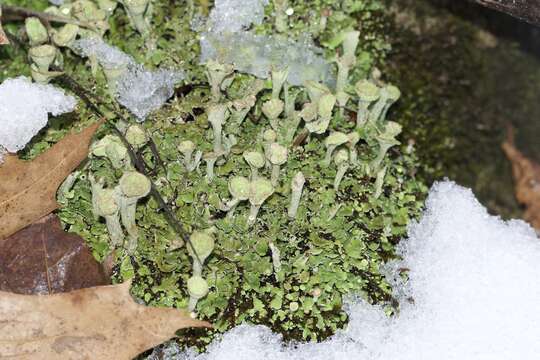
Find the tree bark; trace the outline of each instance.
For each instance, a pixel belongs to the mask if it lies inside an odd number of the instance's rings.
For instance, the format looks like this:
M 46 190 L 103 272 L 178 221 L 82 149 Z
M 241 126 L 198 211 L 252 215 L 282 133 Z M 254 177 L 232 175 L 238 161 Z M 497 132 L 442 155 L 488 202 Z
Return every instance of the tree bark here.
M 538 26 L 540 25 L 540 0 L 473 0 L 478 4 L 497 10 Z

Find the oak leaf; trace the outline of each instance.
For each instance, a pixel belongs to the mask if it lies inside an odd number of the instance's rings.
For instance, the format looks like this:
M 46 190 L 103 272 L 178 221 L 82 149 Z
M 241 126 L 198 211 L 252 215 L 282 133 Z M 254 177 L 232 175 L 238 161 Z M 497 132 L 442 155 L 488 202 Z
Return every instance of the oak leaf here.
M 55 210 L 58 206 L 56 199 L 56 191 L 63 181 L 87 156 L 91 138 L 102 122 L 99 122 L 88 127 L 81 132 L 68 135 L 61 140 L 44 153 L 31 161 L 22 161 L 14 155 L 6 155 L 4 164 L 0 166 L 0 225 L 0 240 L 4 239 Z
M 528 222 L 540 233 L 540 164 L 529 159 L 515 147 L 514 139 L 513 128 L 509 126 L 507 139 L 502 145 L 503 150 L 510 161 L 512 165 L 512 169 L 514 180 L 515 196 L 519 203 L 525 206 L 525 211 L 522 218 Z
M 10 43 L 2 27 L 1 21 L 0 23 L 0 45 L 6 45 Z
M 102 285 L 109 285 L 110 281 L 103 268 L 94 258 L 90 250 L 81 237 L 75 234 L 64 232 L 59 219 L 55 214 L 49 214 L 35 223 L 17 232 L 0 243 L 0 291 L 4 291 L 22 294 L 35 294 L 46 295 Z
M 0 5 L 0 45 L 6 45 L 10 43 L 3 29 L 2 24 L 1 17 L 2 19 L 2 10 Z
M 210 327 L 209 323 L 194 319 L 185 311 L 168 308 L 153 308 L 137 304 L 129 294 L 130 282 L 124 284 L 89 288 L 66 293 L 42 296 L 16 294 L 0 292 L 0 358 L 33 360 L 38 359 L 56 359 L 129 360 L 144 351 L 157 345 L 174 336 L 176 330 L 189 327 Z

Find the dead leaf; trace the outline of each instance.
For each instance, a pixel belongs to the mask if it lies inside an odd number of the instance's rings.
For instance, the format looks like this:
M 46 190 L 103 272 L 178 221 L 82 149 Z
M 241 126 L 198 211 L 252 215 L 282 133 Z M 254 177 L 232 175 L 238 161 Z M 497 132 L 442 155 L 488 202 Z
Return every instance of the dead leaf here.
M 1 17 L 2 19 L 2 13 L 1 4 L 0 6 L 0 45 L 5 45 L 10 43 L 3 29 L 2 24 Z
M 103 267 L 95 260 L 90 250 L 79 235 L 64 232 L 59 219 L 56 215 L 50 214 L 31 225 L 17 232 L 0 243 L 0 291 L 4 291 L 22 294 L 34 294 L 47 295 L 55 293 L 67 292 L 78 289 L 110 284 L 110 280 L 105 274 Z
M 502 145 L 503 150 L 510 161 L 512 165 L 512 169 L 515 185 L 515 195 L 518 202 L 525 206 L 525 211 L 523 215 L 524 220 L 528 222 L 540 233 L 540 165 L 524 156 L 515 146 L 514 141 L 513 128 L 509 127 L 507 139 Z
M 211 327 L 210 323 L 192 319 L 188 313 L 177 309 L 148 307 L 136 304 L 129 293 L 130 282 L 118 285 L 91 288 L 60 294 L 43 296 L 23 295 L 0 292 L 0 358 L 21 359 L 31 360 L 36 359 L 55 359 L 130 360 L 140 353 L 173 337 L 176 330 L 189 327 Z
M 14 155 L 6 155 L 4 164 L 0 168 L 0 225 L 0 241 L 55 210 L 58 206 L 56 199 L 56 191 L 65 178 L 87 157 L 89 144 L 92 136 L 102 122 L 99 122 L 90 126 L 77 134 L 70 134 L 65 137 L 47 151 L 32 161 L 22 161 Z
M 0 21 L 0 45 L 6 45 L 10 43 L 2 27 L 2 23 Z

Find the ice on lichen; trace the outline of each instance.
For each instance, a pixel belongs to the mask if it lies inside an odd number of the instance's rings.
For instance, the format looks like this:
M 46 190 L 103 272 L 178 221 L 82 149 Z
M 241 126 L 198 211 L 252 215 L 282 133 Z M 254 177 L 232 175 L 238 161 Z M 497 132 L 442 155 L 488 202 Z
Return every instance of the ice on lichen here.
M 420 222 L 411 226 L 408 240 L 403 240 L 399 251 L 404 260 L 393 263 L 394 279 L 402 278 L 397 271 L 409 268 L 407 285 L 403 286 L 402 281 L 394 281 L 394 285 L 401 288 L 399 315 L 387 317 L 380 306 L 373 306 L 360 299 L 351 300 L 346 310 L 350 317 L 348 327 L 322 343 L 308 343 L 284 344 L 280 336 L 263 326 L 242 325 L 233 329 L 212 344 L 204 354 L 189 352 L 163 359 L 220 360 L 249 360 L 254 359 L 299 360 L 348 359 L 381 360 L 399 359 L 404 360 L 430 359 L 451 360 L 476 360 L 537 359 L 540 347 L 540 242 L 533 229 L 521 221 L 505 222 L 489 215 L 470 191 L 450 182 L 435 184 L 431 191 L 424 215 Z
M 327 83 L 332 82 L 331 66 L 322 56 L 322 50 L 316 46 L 307 37 L 300 40 L 287 39 L 281 36 L 273 36 L 257 35 L 250 32 L 220 33 L 207 32 L 201 36 L 201 63 L 205 63 L 210 60 L 216 60 L 222 63 L 229 63 L 234 64 L 236 70 L 254 75 L 260 78 L 268 78 L 272 68 L 280 69 L 289 67 L 288 83 L 298 86 L 309 80 Z
M 309 80 L 328 83 L 333 83 L 333 77 L 330 64 L 323 58 L 321 49 L 314 45 L 310 38 L 306 37 L 296 40 L 280 36 L 258 35 L 245 30 L 252 24 L 261 24 L 264 18 L 264 6 L 268 4 L 268 0 L 217 0 L 211 12 L 204 31 L 201 35 L 201 63 L 205 63 L 210 60 L 216 60 L 222 63 L 234 64 L 236 70 L 253 75 L 260 78 L 268 78 L 271 70 L 275 68 L 280 69 L 287 67 L 289 71 L 288 83 L 298 86 Z
M 74 49 L 84 56 L 89 57 L 94 57 L 105 70 L 110 69 L 115 77 L 114 80 L 114 95 L 119 103 L 125 107 L 141 121 L 145 120 L 149 113 L 160 108 L 173 94 L 175 84 L 184 78 L 184 72 L 177 70 L 169 70 L 161 69 L 154 71 L 147 70 L 141 65 L 136 63 L 132 57 L 126 54 L 115 47 L 107 44 L 101 39 L 93 38 L 79 40 L 75 42 Z
M 9 152 L 14 153 L 24 148 L 29 141 L 44 127 L 47 125 L 49 113 L 56 116 L 71 111 L 75 108 L 76 102 L 75 98 L 66 94 L 61 90 L 51 85 L 44 85 L 33 83 L 28 79 L 24 77 L 19 77 L 5 80 L 0 86 L 0 148 L 3 148 Z
M 134 64 L 135 62 L 133 58 L 115 47 L 107 44 L 100 38 L 95 37 L 93 38 L 86 38 L 75 41 L 72 48 L 82 56 L 87 57 L 94 57 L 99 63 L 101 65 L 109 68 L 123 65 Z
M 261 24 L 264 17 L 264 7 L 268 4 L 268 0 L 216 0 L 214 7 L 210 14 L 208 23 L 209 29 L 212 33 L 230 32 L 237 32 L 245 30 L 252 24 Z
M 183 72 L 177 71 L 160 69 L 155 71 L 149 71 L 140 65 L 134 65 L 129 67 L 127 72 L 119 79 L 117 87 L 117 98 L 118 102 L 127 108 L 141 121 L 145 119 L 149 113 L 160 108 L 173 94 L 175 84 L 184 78 Z

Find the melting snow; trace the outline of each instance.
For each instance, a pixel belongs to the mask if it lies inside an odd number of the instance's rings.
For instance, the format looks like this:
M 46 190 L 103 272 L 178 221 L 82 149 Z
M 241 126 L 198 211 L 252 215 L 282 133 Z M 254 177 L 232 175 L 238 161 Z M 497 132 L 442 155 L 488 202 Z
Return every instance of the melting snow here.
M 264 7 L 268 4 L 269 0 L 216 0 L 214 7 L 210 15 L 209 24 L 212 32 L 217 33 L 226 31 L 231 32 L 236 32 L 245 30 L 252 24 L 261 24 L 264 17 Z
M 287 80 L 290 84 L 297 86 L 303 85 L 308 80 L 318 81 L 327 83 L 331 82 L 331 67 L 322 56 L 322 50 L 314 45 L 310 39 L 293 40 L 278 36 L 257 35 L 250 32 L 239 32 L 222 34 L 206 33 L 201 37 L 201 63 L 206 63 L 209 59 L 218 60 L 222 63 L 233 63 L 236 70 L 253 75 L 260 78 L 268 78 L 271 70 L 288 67 L 289 73 Z
M 125 65 L 134 64 L 135 62 L 133 58 L 115 47 L 107 44 L 100 38 L 85 38 L 75 41 L 73 45 L 73 49 L 85 57 L 95 57 L 102 66 L 110 68 Z
M 141 121 L 145 119 L 151 111 L 159 109 L 174 93 L 174 88 L 176 83 L 185 78 L 183 72 L 162 69 L 154 71 L 149 71 L 140 65 L 134 65 L 129 68 L 125 75 L 120 78 L 117 89 L 117 98 L 118 102 L 127 108 Z
M 268 4 L 268 0 L 217 0 L 210 14 L 206 29 L 201 35 L 201 63 L 205 63 L 209 60 L 217 60 L 223 63 L 234 64 L 236 70 L 253 75 L 260 78 L 268 78 L 272 69 L 289 68 L 288 82 L 293 85 L 299 86 L 310 80 L 328 83 L 333 82 L 330 64 L 322 56 L 323 51 L 307 38 L 296 40 L 289 39 L 283 36 L 275 36 L 257 35 L 250 31 L 246 31 L 251 24 L 261 24 L 264 18 L 264 6 Z M 199 24 L 194 28 L 201 28 Z

